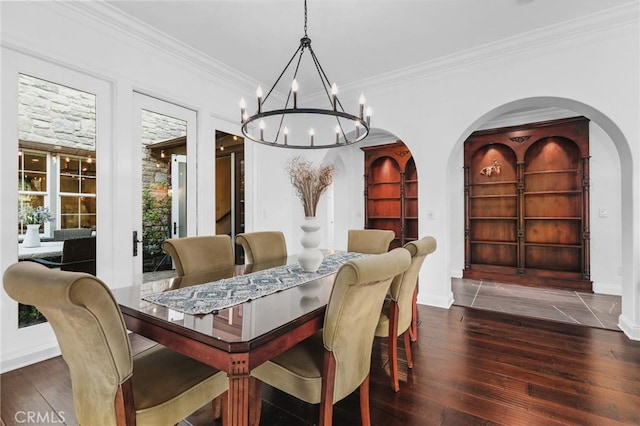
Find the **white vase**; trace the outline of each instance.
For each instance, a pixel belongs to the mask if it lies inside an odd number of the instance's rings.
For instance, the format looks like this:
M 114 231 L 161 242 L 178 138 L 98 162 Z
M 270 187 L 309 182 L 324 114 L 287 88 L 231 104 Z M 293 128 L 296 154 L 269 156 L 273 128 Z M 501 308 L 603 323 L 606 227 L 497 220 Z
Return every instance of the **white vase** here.
M 27 224 L 27 231 L 24 236 L 22 243 L 23 247 L 40 247 L 41 245 L 40 237 L 39 232 L 40 224 Z
M 303 270 L 309 272 L 315 272 L 323 261 L 323 254 L 318 248 L 320 241 L 319 228 L 320 230 L 320 223 L 316 217 L 305 217 L 301 228 L 303 232 L 301 243 L 303 250 L 298 256 L 298 262 Z

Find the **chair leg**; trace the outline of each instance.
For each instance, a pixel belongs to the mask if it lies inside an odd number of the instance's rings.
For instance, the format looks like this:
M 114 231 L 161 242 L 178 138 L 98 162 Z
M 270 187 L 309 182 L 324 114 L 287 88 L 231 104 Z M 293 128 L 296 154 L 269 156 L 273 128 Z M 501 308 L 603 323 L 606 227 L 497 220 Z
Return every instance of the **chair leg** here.
M 417 297 L 418 289 L 417 285 L 413 295 L 412 304 L 412 317 L 411 324 L 409 328 L 410 337 L 413 342 L 417 341 L 418 337 L 418 322 L 417 301 Z
M 390 306 L 389 317 L 388 344 L 388 358 L 391 382 L 391 386 L 394 392 L 399 392 L 399 387 L 398 369 L 397 342 L 398 338 L 397 334 L 398 320 L 398 307 L 396 302 L 392 301 Z
M 410 336 L 408 330 L 403 333 L 404 346 L 406 355 L 406 356 L 408 368 L 413 368 L 413 364 L 412 359 Z
M 333 401 L 336 367 L 336 361 L 332 352 L 325 349 L 323 359 L 323 367 L 322 382 L 321 397 L 319 421 L 319 426 L 332 426 L 332 417 Z
M 362 422 L 362 426 L 370 426 L 371 423 L 370 416 L 369 387 L 370 383 L 370 377 L 368 374 L 360 387 L 360 409 Z

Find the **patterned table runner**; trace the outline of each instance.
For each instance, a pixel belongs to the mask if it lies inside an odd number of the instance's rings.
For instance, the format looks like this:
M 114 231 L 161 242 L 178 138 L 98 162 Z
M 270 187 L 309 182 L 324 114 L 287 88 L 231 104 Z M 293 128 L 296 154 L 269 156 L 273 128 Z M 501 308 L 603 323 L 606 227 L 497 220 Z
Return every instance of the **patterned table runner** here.
M 348 252 L 337 252 L 326 256 L 316 272 L 304 272 L 298 264 L 285 265 L 240 276 L 222 279 L 214 282 L 144 296 L 143 300 L 167 307 L 176 311 L 189 314 L 208 314 L 308 282 L 336 273 L 340 267 L 349 260 L 365 256 L 365 254 Z

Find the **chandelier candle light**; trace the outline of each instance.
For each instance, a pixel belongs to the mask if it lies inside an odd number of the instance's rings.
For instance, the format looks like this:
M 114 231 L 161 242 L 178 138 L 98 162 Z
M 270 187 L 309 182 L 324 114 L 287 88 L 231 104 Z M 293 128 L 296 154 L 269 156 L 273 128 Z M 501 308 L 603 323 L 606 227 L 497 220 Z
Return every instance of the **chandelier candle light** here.
M 248 116 L 245 98 L 240 100 L 241 120 L 241 132 L 249 140 L 270 146 L 303 149 L 320 149 L 347 146 L 361 141 L 367 137 L 369 133 L 372 110 L 365 106 L 365 98 L 361 94 L 359 100 L 359 115 L 346 113 L 338 96 L 338 86 L 329 80 L 311 46 L 311 40 L 307 34 L 307 1 L 304 0 L 304 34 L 297 49 L 265 96 L 260 85 L 256 90 L 257 105 L 257 113 Z M 297 78 L 303 56 L 308 50 L 329 104 L 328 108 L 301 108 L 297 105 L 300 86 Z M 284 106 L 266 110 L 265 103 L 297 57 L 296 63 Z M 301 127 L 309 125 L 303 121 L 305 117 L 319 127 L 317 123 L 330 122 L 326 125 L 328 138 L 316 133 L 312 127 L 309 131 L 309 139 L 302 137 L 305 131 Z M 249 130 L 250 124 L 258 120 L 258 135 L 254 134 Z M 335 139 L 331 136 L 335 132 Z

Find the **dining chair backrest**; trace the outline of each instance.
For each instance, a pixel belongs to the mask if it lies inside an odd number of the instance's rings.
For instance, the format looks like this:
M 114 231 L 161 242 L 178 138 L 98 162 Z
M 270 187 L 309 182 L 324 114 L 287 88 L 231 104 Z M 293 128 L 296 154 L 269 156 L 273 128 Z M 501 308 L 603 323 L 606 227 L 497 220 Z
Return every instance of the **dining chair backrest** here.
M 412 320 L 412 304 L 414 292 L 417 285 L 418 277 L 420 270 L 427 255 L 433 253 L 436 249 L 437 245 L 434 237 L 428 236 L 419 240 L 410 242 L 404 245 L 411 255 L 411 264 L 408 270 L 395 278 L 391 285 L 390 292 L 390 297 L 398 303 L 398 332 L 407 330 Z
M 235 262 L 234 261 L 230 237 L 227 235 L 216 235 L 214 236 L 199 236 L 168 239 L 163 242 L 163 250 L 171 256 L 174 262 L 178 276 L 197 274 L 209 271 L 233 267 Z
M 47 319 L 54 331 L 64 359 L 69 366 L 76 414 L 80 424 L 116 424 L 115 394 L 119 386 L 132 375 L 133 367 L 130 344 L 121 312 L 107 287 L 98 279 L 88 274 L 53 270 L 34 262 L 18 262 L 7 269 L 3 276 L 4 287 L 8 295 L 20 303 L 35 306 Z
M 411 256 L 405 248 L 398 248 L 387 253 L 377 256 L 369 256 L 349 261 L 339 269 L 326 310 L 323 331 L 323 340 L 325 348 L 333 353 L 336 363 L 334 394 L 334 401 L 339 401 L 351 393 L 361 385 L 370 372 L 371 354 L 374 334 L 385 297 L 394 277 L 409 269 Z
M 236 243 L 241 244 L 245 252 L 246 259 L 246 263 L 252 264 L 257 263 L 266 262 L 287 257 L 287 250 L 285 238 L 283 233 L 279 231 L 262 231 L 258 232 L 241 233 L 236 236 Z
M 387 252 L 389 250 L 389 246 L 395 237 L 395 233 L 390 230 L 380 230 L 374 229 L 358 230 L 352 229 L 348 231 L 348 242 L 347 251 L 352 252 L 375 254 L 379 254 Z

